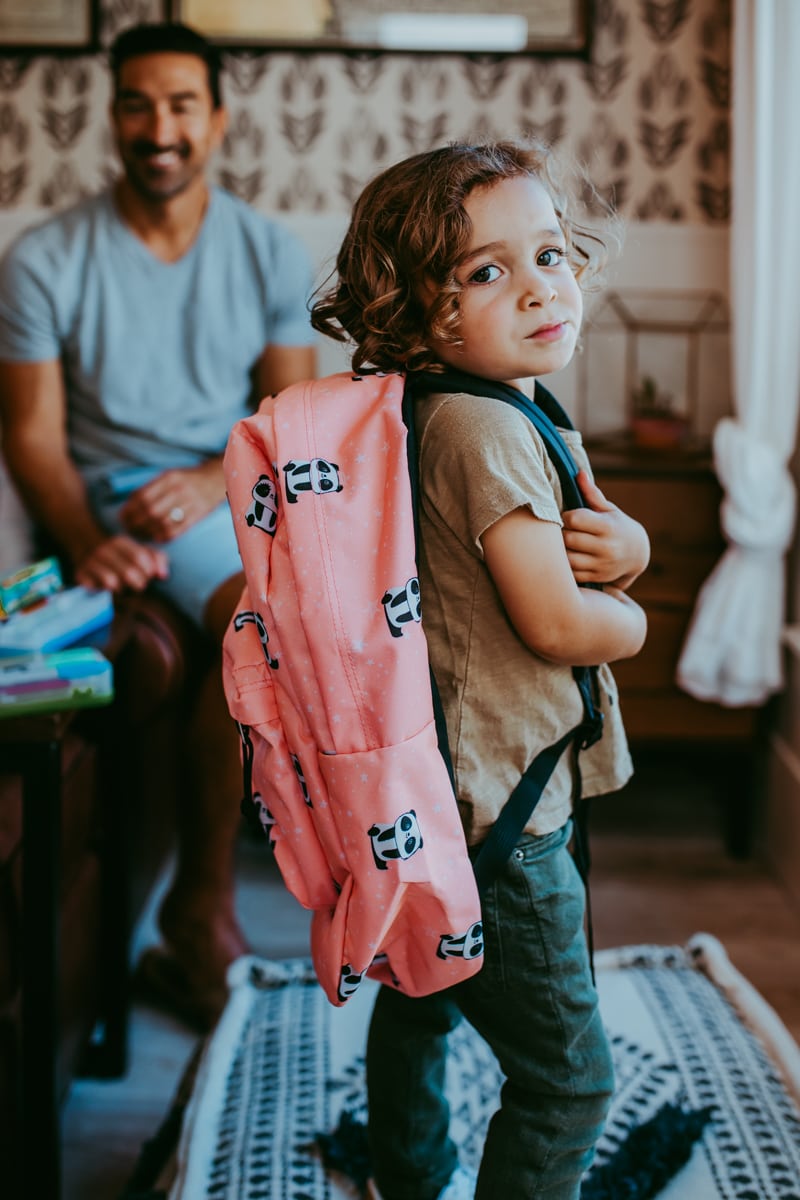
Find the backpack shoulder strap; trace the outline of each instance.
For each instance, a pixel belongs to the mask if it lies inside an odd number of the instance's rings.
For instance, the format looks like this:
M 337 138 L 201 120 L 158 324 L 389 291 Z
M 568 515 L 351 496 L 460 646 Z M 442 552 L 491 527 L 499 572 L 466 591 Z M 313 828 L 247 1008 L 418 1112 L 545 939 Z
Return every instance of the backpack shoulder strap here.
M 418 372 L 407 376 L 403 400 L 403 418 L 408 430 L 407 445 L 416 538 L 419 543 L 419 469 L 413 403 L 417 396 L 428 393 L 461 393 L 499 399 L 514 406 L 529 419 L 540 434 L 560 479 L 565 508 L 583 507 L 583 500 L 576 481 L 578 467 L 558 428 L 573 428 L 568 416 L 549 391 L 537 382 L 533 402 L 514 386 L 481 378 L 449 368 L 444 373 Z M 594 744 L 602 734 L 603 717 L 596 702 L 597 681 L 595 668 L 573 668 L 573 674 L 581 695 L 583 710 L 581 722 L 555 743 L 541 751 L 528 767 L 500 813 L 473 863 L 479 891 L 483 892 L 501 870 L 532 814 L 561 755 L 572 744 L 579 750 Z M 435 680 L 431 671 L 433 699 L 440 750 L 453 778 L 444 714 Z
M 549 391 L 537 382 L 533 402 L 517 388 L 505 383 L 489 380 L 450 368 L 441 373 L 418 372 L 408 375 L 407 388 L 412 397 L 431 392 L 446 393 L 462 393 L 501 400 L 520 411 L 530 420 L 541 436 L 548 454 L 558 474 L 566 509 L 581 507 L 584 503 L 576 482 L 578 467 L 557 426 L 568 429 L 574 428 L 566 413 Z

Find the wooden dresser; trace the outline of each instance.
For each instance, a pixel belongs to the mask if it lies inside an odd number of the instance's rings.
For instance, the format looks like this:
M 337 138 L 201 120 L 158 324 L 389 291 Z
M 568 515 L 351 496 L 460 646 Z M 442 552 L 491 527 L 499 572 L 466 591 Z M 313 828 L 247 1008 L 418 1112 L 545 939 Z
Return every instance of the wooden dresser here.
M 748 853 L 753 831 L 753 767 L 757 710 L 697 701 L 675 683 L 675 670 L 699 589 L 725 549 L 718 516 L 722 493 L 706 449 L 657 451 L 639 448 L 621 438 L 586 443 L 598 485 L 609 498 L 646 527 L 651 541 L 651 565 L 631 589 L 631 595 L 645 608 L 648 618 L 648 638 L 638 657 L 614 665 L 614 674 L 620 689 L 622 710 L 635 757 L 638 748 L 657 747 L 691 756 L 715 774 L 725 795 L 726 839 L 733 854 Z

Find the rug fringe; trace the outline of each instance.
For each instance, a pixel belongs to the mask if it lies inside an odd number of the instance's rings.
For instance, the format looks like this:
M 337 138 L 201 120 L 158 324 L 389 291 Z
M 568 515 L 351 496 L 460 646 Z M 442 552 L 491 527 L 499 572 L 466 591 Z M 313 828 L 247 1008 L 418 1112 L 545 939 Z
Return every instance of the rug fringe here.
M 676 1104 L 668 1103 L 658 1110 L 650 1120 L 632 1130 L 611 1158 L 602 1165 L 593 1168 L 583 1182 L 580 1200 L 651 1200 L 689 1159 L 693 1146 L 712 1117 L 711 1108 L 685 1109 Z M 362 1191 L 372 1172 L 365 1124 L 345 1109 L 332 1133 L 317 1133 L 316 1138 L 324 1165 L 349 1177 Z
M 320 1151 L 325 1167 L 339 1172 L 349 1177 L 363 1191 L 371 1174 L 371 1166 L 366 1125 L 347 1110 L 343 1110 L 337 1125 L 331 1133 L 317 1133 L 315 1139 Z
M 658 1110 L 648 1121 L 633 1129 L 611 1158 L 603 1164 L 592 1169 L 583 1182 L 580 1200 L 652 1200 L 688 1161 L 695 1143 L 712 1117 L 712 1109 L 683 1109 L 677 1104 L 668 1103 Z

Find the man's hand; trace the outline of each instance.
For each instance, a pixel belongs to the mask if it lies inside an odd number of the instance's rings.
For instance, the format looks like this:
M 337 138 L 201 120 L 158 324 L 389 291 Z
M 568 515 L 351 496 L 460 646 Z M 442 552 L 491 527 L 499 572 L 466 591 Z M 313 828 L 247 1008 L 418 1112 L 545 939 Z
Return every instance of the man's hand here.
M 209 514 L 225 498 L 225 485 L 221 458 L 216 458 L 194 467 L 167 470 L 133 493 L 119 512 L 120 519 L 130 535 L 146 541 L 169 542 Z
M 168 574 L 168 559 L 162 551 L 141 544 L 126 535 L 115 535 L 101 541 L 75 564 L 74 574 L 77 583 L 91 588 L 106 589 L 114 593 L 126 590 L 142 592 L 153 579 L 165 579 Z
M 587 506 L 563 512 L 563 537 L 569 563 L 577 582 L 611 584 L 620 589 L 626 589 L 640 575 L 647 565 L 650 553 L 649 540 L 643 526 L 625 513 L 605 497 L 586 471 L 581 471 L 576 480 Z

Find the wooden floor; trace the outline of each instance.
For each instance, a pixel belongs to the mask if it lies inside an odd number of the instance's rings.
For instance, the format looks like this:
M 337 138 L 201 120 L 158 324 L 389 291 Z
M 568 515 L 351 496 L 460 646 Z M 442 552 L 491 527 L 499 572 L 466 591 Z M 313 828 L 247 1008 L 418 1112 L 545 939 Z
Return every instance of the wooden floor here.
M 724 943 L 732 960 L 777 1012 L 800 1042 L 800 912 L 756 858 L 738 862 L 727 855 L 720 832 L 720 812 L 705 782 L 682 770 L 679 761 L 666 771 L 662 765 L 640 764 L 636 782 L 617 797 L 595 802 L 592 820 L 592 905 L 596 947 L 638 943 L 682 944 L 695 932 L 711 932 Z M 63 1133 L 65 1179 L 64 1200 L 116 1200 L 132 1169 L 142 1143 L 153 1134 L 169 1104 L 182 1071 L 197 1041 L 171 1017 L 138 1006 L 133 1013 L 130 1072 L 123 1081 L 80 1081 L 74 1085 L 64 1110 Z M 264 848 L 243 838 L 239 858 L 239 892 L 241 917 L 257 953 L 277 958 L 307 953 L 307 916 L 286 892 Z M 140 930 L 140 943 L 152 936 L 152 921 Z
M 800 905 L 778 884 L 756 854 L 741 861 L 727 855 L 721 834 L 724 815 L 705 787 L 700 787 L 678 767 L 667 773 L 667 792 L 658 776 L 665 764 L 658 763 L 617 797 L 597 800 L 592 812 L 592 906 L 596 947 L 649 942 L 658 944 L 683 943 L 695 932 L 713 933 L 725 946 L 731 960 L 776 1011 L 800 1044 Z

